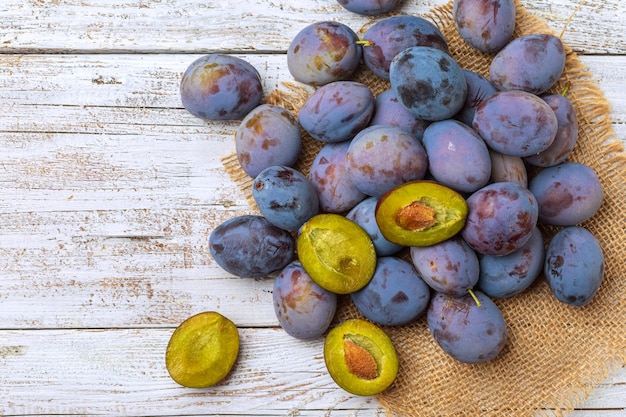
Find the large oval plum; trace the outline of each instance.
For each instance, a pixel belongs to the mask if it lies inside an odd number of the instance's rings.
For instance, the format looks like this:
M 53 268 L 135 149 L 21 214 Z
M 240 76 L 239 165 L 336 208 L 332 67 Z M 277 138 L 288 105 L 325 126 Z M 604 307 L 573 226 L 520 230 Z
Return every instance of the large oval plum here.
M 372 72 L 385 80 L 389 80 L 389 71 L 391 62 L 396 55 L 405 49 L 415 46 L 425 46 L 434 47 L 448 54 L 448 47 L 445 37 L 437 27 L 431 22 L 422 17 L 411 15 L 397 15 L 381 19 L 369 27 L 363 36 L 363 40 L 367 43 L 363 50 L 363 60 L 365 64 Z
M 413 264 L 424 281 L 435 291 L 458 297 L 466 295 L 469 289 L 472 289 L 479 279 L 479 260 L 473 249 L 460 237 L 454 237 L 431 246 L 419 247 L 410 247 L 410 254 Z
M 597 174 L 590 166 L 576 162 L 565 162 L 542 170 L 529 182 L 529 188 L 536 197 L 539 207 L 539 220 L 543 223 L 558 226 L 573 226 L 585 221 L 592 217 L 599 209 L 603 201 L 603 187 Z
M 365 287 L 351 294 L 351 298 L 358 310 L 367 318 L 377 324 L 395 326 L 406 324 L 416 319 L 421 314 L 426 311 L 430 297 L 430 290 L 428 286 L 421 278 L 412 265 L 408 262 L 396 257 L 379 257 L 373 277 Z
M 467 87 L 463 71 L 456 61 L 446 53 L 436 48 L 424 46 L 415 46 L 406 49 L 396 55 L 390 65 L 390 80 L 391 86 L 401 103 L 417 116 L 425 120 L 432 121 L 447 119 L 452 117 L 463 107 L 467 92 Z
M 454 119 L 433 122 L 425 131 L 422 141 L 428 157 L 430 174 L 439 182 L 459 192 L 473 192 L 486 185 L 491 177 L 491 160 L 488 148 L 480 136 L 470 127 Z
M 480 363 L 494 359 L 503 349 L 507 341 L 507 326 L 501 312 L 495 303 L 480 291 L 475 291 L 475 295 L 480 303 L 480 305 L 468 294 L 462 297 L 455 297 L 440 293 L 434 294 L 427 312 L 427 320 L 430 332 L 443 351 L 456 360 L 466 363 Z
M 429 123 L 419 118 L 409 111 L 400 103 L 393 90 L 389 89 L 379 94 L 375 99 L 374 113 L 369 123 L 370 126 L 377 125 L 389 125 L 402 128 L 413 134 L 418 140 L 422 139 L 424 131 Z
M 381 257 L 392 255 L 400 251 L 404 246 L 398 245 L 387 240 L 382 234 L 375 217 L 376 209 L 379 197 L 368 197 L 360 202 L 349 211 L 346 215 L 347 218 L 353 221 L 363 228 L 369 235 L 375 248 L 377 255 Z
M 536 94 L 540 94 L 545 92 L 557 83 L 563 72 L 565 63 L 565 52 L 561 40 L 556 36 L 549 34 L 537 34 L 533 33 L 514 39 L 498 52 L 492 61 L 490 68 L 490 79 L 500 90 L 521 90 Z
M 331 324 L 337 307 L 337 295 L 322 288 L 313 281 L 298 261 L 293 261 L 285 267 L 275 279 L 273 287 L 273 293 L 274 311 L 281 327 L 290 335 L 299 339 L 312 339 L 323 335 Z
M 571 306 L 583 306 L 591 302 L 599 289 L 603 280 L 605 268 L 604 257 L 601 246 L 593 234 L 583 227 L 575 226 L 570 226 L 562 229 L 552 238 L 547 249 L 544 270 L 545 276 L 553 294 L 560 301 Z
M 339 22 L 329 21 L 322 21 L 310 24 L 301 30 L 294 38 L 288 48 L 287 55 L 287 65 L 292 76 L 298 81 L 313 85 L 323 85 L 330 82 L 348 79 L 356 71 L 362 56 L 362 47 L 357 43 L 358 37 L 354 31 L 346 25 Z
M 319 200 L 316 190 L 308 178 L 294 168 L 283 166 L 272 166 L 262 171 L 255 179 L 252 186 L 252 195 L 262 215 L 271 223 L 285 230 L 296 231 L 310 218 L 319 213 Z
M 558 122 L 553 110 L 548 104 L 536 95 L 522 91 L 514 90 L 496 92 L 477 107 L 473 122 L 473 127 L 485 141 L 490 148 L 496 151 L 507 155 L 523 157 L 534 155 L 548 148 L 555 139 L 558 128 Z
M 219 54 L 210 54 L 199 58 L 190 64 L 183 75 L 180 86 L 180 95 L 184 108 L 195 116 L 207 121 L 240 119 L 258 105 L 262 99 L 263 89 L 259 72 L 248 62 L 235 56 Z
M 317 191 L 321 210 L 328 213 L 342 213 L 349 210 L 366 197 L 353 183 L 349 177 L 346 155 L 351 142 L 347 141 L 339 143 L 328 143 L 323 146 L 313 161 L 310 168 L 309 175 L 309 179 Z
M 538 220 L 538 204 L 534 195 L 527 189 L 517 184 L 508 182 L 499 182 L 487 185 L 469 196 L 467 200 L 468 214 L 465 225 L 461 233 L 463 237 L 472 248 L 481 254 L 500 256 L 509 254 L 523 246 L 530 238 Z
M 263 217 L 258 215 L 242 215 L 227 220 L 216 227 L 210 235 L 209 240 L 210 253 L 219 266 L 231 274 L 242 277 L 262 277 L 285 267 L 293 258 L 295 247 L 294 237 L 288 232 L 273 225 Z
M 367 126 L 374 111 L 374 96 L 370 89 L 364 84 L 352 81 L 337 81 L 325 85 L 316 90 L 305 102 L 299 110 L 298 117 L 301 127 L 317 140 L 328 143 L 340 142 L 351 139 L 361 130 Z
M 378 197 L 395 187 L 409 181 L 422 179 L 426 173 L 428 166 L 427 154 L 422 145 L 414 136 L 403 129 L 393 126 L 378 125 L 368 127 L 362 131 L 351 141 L 346 155 L 349 177 L 357 188 L 366 195 Z
M 297 121 L 289 111 L 279 106 L 267 104 L 261 104 L 247 114 L 240 124 L 235 134 L 235 141 L 236 153 L 242 169 L 252 178 L 256 177 L 262 170 L 275 165 L 293 166 L 297 160 L 300 152 L 302 142 L 300 128 Z
M 571 102 L 564 96 L 560 94 L 547 94 L 540 97 L 553 109 L 557 119 L 557 130 L 555 138 L 551 145 L 546 149 L 536 155 L 532 155 L 525 158 L 526 162 L 539 167 L 546 167 L 553 166 L 565 161 L 574 149 L 578 136 L 578 123 L 575 109 Z
M 489 53 L 497 52 L 507 45 L 512 38 L 516 20 L 516 8 L 514 0 L 455 0 L 453 4 L 453 19 L 460 36 L 471 46 L 480 52 Z
M 358 14 L 370 16 L 374 16 L 386 13 L 392 11 L 397 7 L 401 0 L 337 0 L 338 3 L 347 10 Z
M 528 288 L 536 279 L 543 270 L 545 249 L 542 233 L 539 228 L 535 228 L 528 242 L 512 253 L 504 256 L 483 255 L 480 259 L 480 274 L 476 288 L 493 298 L 508 298 L 520 293 Z

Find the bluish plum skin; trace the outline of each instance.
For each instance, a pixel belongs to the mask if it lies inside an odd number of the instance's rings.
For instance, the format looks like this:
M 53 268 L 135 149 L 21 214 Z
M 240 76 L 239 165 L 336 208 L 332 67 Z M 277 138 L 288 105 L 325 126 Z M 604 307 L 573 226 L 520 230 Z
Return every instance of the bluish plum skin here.
M 390 64 L 390 83 L 393 90 L 400 101 L 405 107 L 419 118 L 429 121 L 434 121 L 452 118 L 464 105 L 467 92 L 467 86 L 463 72 L 459 64 L 447 54 L 438 49 L 424 46 L 414 46 L 406 49 L 396 55 Z
M 422 179 L 426 174 L 428 166 L 427 154 L 420 142 L 411 134 L 401 128 L 383 125 L 369 126 L 359 133 L 350 143 L 346 157 L 349 177 L 354 185 L 362 192 L 369 196 L 379 197 L 394 187 L 409 181 Z
M 358 14 L 370 16 L 375 16 L 389 12 L 395 9 L 401 1 L 399 0 L 337 0 L 338 3 L 347 10 Z
M 362 47 L 357 43 L 358 37 L 351 28 L 342 23 L 330 21 L 323 21 L 313 23 L 305 27 L 294 37 L 287 51 L 287 62 L 290 73 L 297 80 L 307 84 L 319 86 L 335 81 L 344 80 L 350 78 L 359 65 L 362 55 Z
M 545 248 L 542 234 L 539 228 L 536 227 L 527 243 L 509 255 L 501 256 L 495 256 L 485 255 L 480 258 L 480 274 L 476 288 L 492 298 L 509 298 L 526 290 L 537 278 L 542 271 L 544 266 Z
M 400 103 L 393 90 L 389 89 L 379 94 L 375 99 L 374 113 L 369 123 L 370 126 L 377 125 L 388 125 L 402 128 L 413 134 L 418 140 L 422 139 L 424 131 L 429 124 L 429 122 L 422 120 L 410 112 Z
M 352 81 L 337 81 L 325 85 L 316 90 L 306 101 L 299 110 L 298 117 L 301 127 L 309 133 L 313 138 L 326 143 L 334 143 L 352 139 L 357 133 L 368 125 L 374 111 L 374 96 L 370 89 L 364 84 Z
M 554 166 L 542 169 L 529 183 L 529 188 L 536 197 L 539 207 L 539 221 L 545 224 L 557 226 L 573 226 L 588 220 L 598 211 L 603 201 L 604 192 L 598 176 L 592 168 L 584 164 L 576 162 L 565 162 Z
M 528 187 L 528 173 L 526 167 L 522 158 L 515 156 L 505 155 L 490 149 L 489 151 L 491 160 L 491 182 L 512 182 L 526 188 Z
M 296 231 L 310 218 L 319 213 L 319 202 L 317 191 L 307 177 L 294 168 L 283 166 L 272 166 L 262 171 L 255 179 L 252 186 L 252 195 L 262 215 L 271 223 L 280 228 L 291 231 Z
M 349 178 L 346 155 L 351 142 L 347 141 L 346 142 L 325 144 L 321 149 L 312 163 L 310 169 L 308 178 L 311 182 L 317 191 L 320 205 L 320 210 L 327 213 L 342 213 L 351 209 L 366 197 L 353 183 Z
M 480 308 L 469 294 L 462 297 L 453 297 L 439 292 L 432 297 L 427 313 L 427 320 L 430 332 L 443 351 L 453 358 L 464 363 L 481 363 L 494 359 L 505 347 L 507 340 L 507 327 L 501 312 L 495 303 L 479 290 L 474 292 L 481 304 Z
M 514 183 L 506 182 L 491 183 L 475 192 L 467 198 L 468 212 L 465 225 L 461 232 L 463 238 L 478 254 L 499 256 L 508 255 L 523 246 L 530 238 L 537 224 L 539 208 L 535 196 L 526 188 Z
M 555 85 L 563 73 L 565 62 L 565 52 L 561 40 L 556 36 L 548 34 L 528 34 L 513 40 L 497 53 L 493 59 L 490 68 L 490 80 L 499 90 L 521 90 L 540 95 Z
M 347 218 L 353 221 L 363 228 L 369 235 L 374 245 L 377 256 L 381 257 L 393 255 L 405 247 L 393 243 L 384 238 L 376 221 L 375 214 L 376 205 L 378 201 L 378 197 L 368 197 L 360 202 L 349 211 L 346 215 Z
M 275 279 L 273 287 L 273 300 L 275 313 L 281 327 L 290 335 L 296 338 L 305 340 L 312 339 L 322 336 L 329 327 L 334 317 L 337 307 L 337 295 L 322 288 L 312 280 L 298 261 L 293 261 L 285 267 Z
M 533 94 L 518 90 L 498 91 L 481 103 L 477 108 L 472 125 L 490 148 L 503 154 L 522 157 L 530 156 L 546 150 L 553 142 L 556 136 L 558 128 L 557 118 L 551 107 L 539 97 Z
M 295 248 L 295 241 L 290 233 L 273 225 L 263 217 L 258 215 L 243 215 L 226 220 L 215 228 L 211 233 L 209 239 L 210 252 L 216 262 L 226 271 L 236 276 L 256 278 L 266 276 L 271 273 L 280 270 L 292 261 Z
M 497 52 L 507 45 L 511 39 L 515 28 L 516 14 L 515 4 L 513 0 L 455 0 L 453 4 L 453 19 L 460 36 L 471 46 L 480 52 L 489 53 Z
M 548 148 L 536 155 L 533 155 L 525 158 L 526 162 L 539 167 L 546 167 L 553 166 L 565 161 L 574 149 L 578 136 L 578 123 L 574 106 L 567 98 L 560 94 L 547 94 L 540 97 L 552 108 L 556 116 L 558 128 L 555 139 Z
M 210 54 L 199 58 L 190 64 L 183 75 L 180 86 L 180 95 L 184 108 L 195 116 L 206 121 L 223 120 L 234 120 L 242 118 L 260 103 L 263 95 L 263 89 L 259 73 L 252 65 L 243 59 L 228 55 L 218 54 Z
M 460 297 L 466 295 L 469 289 L 472 289 L 479 279 L 479 260 L 473 249 L 460 237 L 454 237 L 437 244 L 423 247 L 410 247 L 410 254 L 413 264 L 424 281 L 435 291 L 456 297 Z
M 441 121 L 434 122 L 425 130 L 422 142 L 428 157 L 430 174 L 439 182 L 458 192 L 465 193 L 473 192 L 486 185 L 491 178 L 491 160 L 487 146 L 479 135 L 470 127 L 454 119 L 449 119 Z
M 396 55 L 405 49 L 415 46 L 427 46 L 435 48 L 447 53 L 449 52 L 445 37 L 433 23 L 421 17 L 412 15 L 397 15 L 381 19 L 368 28 L 363 36 L 363 40 L 371 43 L 363 48 L 363 60 L 365 65 L 375 74 L 385 80 L 389 80 L 389 71 L 391 62 Z
M 600 288 L 604 276 L 605 266 L 603 251 L 595 236 L 586 229 L 578 226 L 570 226 L 562 229 L 553 236 L 547 248 L 544 272 L 551 291 L 558 300 L 566 304 L 579 307 L 590 303 Z
M 396 257 L 379 257 L 373 277 L 365 287 L 351 294 L 351 298 L 356 307 L 365 317 L 378 324 L 382 325 L 397 326 L 406 324 L 413 321 L 426 311 L 430 297 L 430 290 L 428 286 L 420 277 L 413 266 L 408 262 Z
M 455 119 L 460 121 L 471 127 L 475 113 L 477 107 L 486 99 L 498 91 L 488 79 L 477 73 L 469 70 L 463 69 L 463 71 L 467 85 L 467 94 L 464 106 L 454 117 Z
M 302 141 L 300 128 L 296 119 L 290 112 L 279 106 L 267 104 L 261 104 L 247 114 L 240 124 L 235 134 L 235 144 L 237 157 L 244 172 L 254 179 L 262 170 L 271 166 L 280 165 L 293 166 L 297 160 L 302 146 Z

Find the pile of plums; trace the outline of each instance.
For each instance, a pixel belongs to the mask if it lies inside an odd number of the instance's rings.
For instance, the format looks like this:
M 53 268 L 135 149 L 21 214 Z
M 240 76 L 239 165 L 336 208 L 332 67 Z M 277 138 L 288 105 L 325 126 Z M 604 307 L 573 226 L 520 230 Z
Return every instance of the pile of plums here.
M 516 16 L 514 1 L 456 0 L 453 7 L 454 22 L 462 39 L 479 52 L 494 54 L 487 77 L 464 68 L 450 56 L 446 38 L 433 23 L 423 17 L 399 14 L 378 18 L 360 38 L 351 28 L 337 21 L 318 21 L 303 28 L 290 43 L 285 61 L 294 80 L 316 87 L 295 116 L 280 106 L 261 103 L 263 93 L 259 74 L 248 62 L 234 56 L 210 54 L 190 64 L 182 79 L 180 92 L 184 108 L 205 121 L 241 119 L 235 135 L 236 151 L 242 170 L 253 179 L 251 192 L 261 214 L 234 217 L 216 227 L 210 237 L 210 253 L 225 271 L 243 277 L 275 276 L 273 298 L 277 320 L 288 334 L 303 339 L 323 337 L 333 322 L 339 296 L 347 294 L 365 318 L 331 330 L 325 348 L 326 363 L 333 379 L 348 392 L 367 396 L 385 390 L 394 380 L 398 362 L 387 364 L 380 358 L 395 354 L 392 344 L 367 326 L 402 326 L 425 315 L 432 336 L 445 352 L 460 362 L 475 363 L 495 359 L 507 342 L 507 326 L 494 298 L 511 297 L 525 290 L 543 273 L 556 299 L 577 307 L 591 302 L 604 276 L 604 256 L 598 241 L 582 224 L 596 214 L 604 200 L 600 179 L 590 166 L 568 160 L 579 136 L 576 109 L 564 94 L 553 91 L 565 68 L 565 51 L 558 36 L 537 32 L 512 39 Z M 393 10 L 399 1 L 338 0 L 343 7 L 354 12 L 373 16 Z M 302 149 L 302 131 L 323 144 L 306 175 L 294 168 Z M 361 65 L 389 83 L 389 89 L 376 96 L 369 87 L 353 78 Z M 546 246 L 541 224 L 559 229 Z

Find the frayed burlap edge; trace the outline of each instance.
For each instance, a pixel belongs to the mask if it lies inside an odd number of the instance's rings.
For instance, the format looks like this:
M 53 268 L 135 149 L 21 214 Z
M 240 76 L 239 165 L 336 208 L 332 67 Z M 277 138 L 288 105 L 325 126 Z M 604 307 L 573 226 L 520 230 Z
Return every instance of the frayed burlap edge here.
M 609 105 L 596 81 L 574 52 L 566 45 L 567 59 L 564 74 L 552 92 L 565 92 L 576 108 L 579 122 L 579 138 L 576 148 L 569 159 L 587 164 L 595 169 L 603 183 L 605 195 L 604 203 L 596 216 L 583 224 L 597 237 L 604 250 L 606 263 L 605 279 L 593 302 L 582 308 L 569 307 L 555 300 L 542 277 L 524 293 L 510 299 L 495 301 L 501 309 L 509 327 L 509 340 L 503 352 L 493 361 L 476 365 L 460 364 L 444 354 L 431 337 L 423 317 L 406 326 L 385 328 L 397 347 L 402 369 L 392 387 L 376 398 L 391 416 L 525 416 L 546 415 L 563 416 L 581 404 L 593 389 L 618 367 L 626 363 L 626 333 L 623 326 L 626 321 L 626 266 L 623 260 L 626 254 L 626 155 L 621 141 L 616 137 L 611 124 Z M 452 22 L 452 0 L 447 5 L 434 9 L 426 16 L 440 28 L 448 41 L 452 56 L 464 67 L 488 76 L 488 63 L 492 56 L 475 52 L 460 39 Z M 266 98 L 266 102 L 283 106 L 295 115 L 312 90 L 295 83 L 285 82 L 286 91 L 274 91 Z M 517 25 L 514 37 L 530 33 L 553 33 L 544 22 L 529 13 L 517 2 Z M 240 168 L 235 154 L 223 159 L 224 168 L 243 192 L 251 206 L 255 207 L 251 192 L 252 181 Z M 305 173 L 322 145 L 303 132 L 303 152 L 295 167 Z M 363 68 L 354 78 L 369 85 L 376 96 L 389 85 Z M 347 297 L 342 297 L 336 321 L 361 316 Z M 547 242 L 557 229 L 546 227 L 542 229 Z

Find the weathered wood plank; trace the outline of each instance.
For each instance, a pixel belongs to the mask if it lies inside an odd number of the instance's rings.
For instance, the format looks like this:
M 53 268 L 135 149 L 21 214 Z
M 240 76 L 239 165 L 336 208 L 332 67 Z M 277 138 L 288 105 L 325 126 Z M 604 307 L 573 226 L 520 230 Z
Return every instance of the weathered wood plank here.
M 340 20 L 358 32 L 371 19 L 346 11 L 333 0 L 304 0 L 248 1 L 245 8 L 238 2 L 227 1 L 199 3 L 191 0 L 145 1 L 88 0 L 39 1 L 5 0 L 0 8 L 0 51 L 7 53 L 58 52 L 144 52 L 273 51 L 285 51 L 294 35 L 307 24 L 321 20 Z M 523 4 L 533 13 L 543 18 L 558 32 L 566 28 L 563 39 L 576 50 L 590 54 L 624 54 L 626 50 L 624 21 L 621 17 L 625 11 L 621 0 L 588 1 L 574 0 L 523 0 Z M 400 12 L 423 15 L 434 7 L 445 4 L 446 0 L 407 1 L 403 2 Z
M 172 329 L 97 329 L 93 330 L 62 330 L 0 331 L 0 361 L 3 377 L 0 392 L 0 415 L 60 414 L 155 415 L 314 415 L 340 416 L 383 415 L 373 398 L 353 396 L 338 388 L 326 372 L 321 351 L 322 340 L 302 341 L 294 339 L 278 329 L 240 329 L 241 341 L 240 356 L 231 374 L 217 387 L 199 390 L 180 387 L 170 379 L 164 365 L 164 354 Z M 621 369 L 598 388 L 588 401 L 589 408 L 577 411 L 572 416 L 579 417 L 594 415 L 595 410 L 621 409 L 626 391 L 626 369 Z

